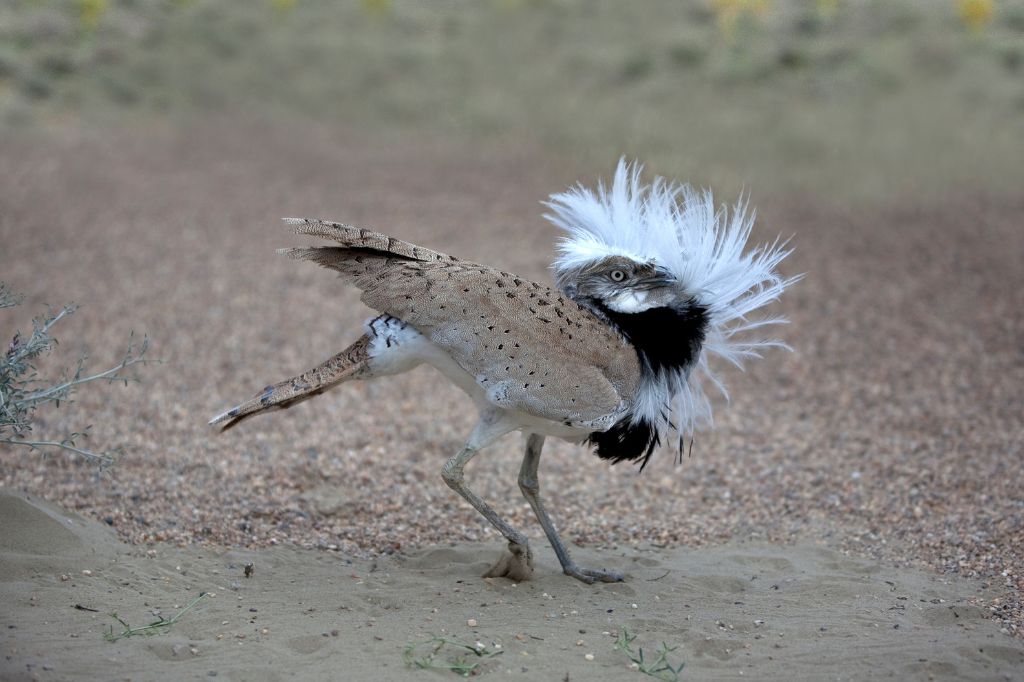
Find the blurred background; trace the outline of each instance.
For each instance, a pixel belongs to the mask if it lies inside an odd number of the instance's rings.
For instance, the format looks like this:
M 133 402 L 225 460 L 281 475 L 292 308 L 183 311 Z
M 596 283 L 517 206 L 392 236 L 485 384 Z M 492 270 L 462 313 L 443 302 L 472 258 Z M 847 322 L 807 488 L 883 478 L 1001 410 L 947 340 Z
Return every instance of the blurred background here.
M 456 141 L 463 146 L 535 145 L 570 167 L 607 172 L 620 155 L 640 157 L 654 170 L 734 195 L 744 187 L 756 194 L 804 191 L 837 201 L 890 200 L 960 187 L 1018 190 L 1024 123 L 1024 3 L 1017 0 L 680 0 L 633 3 L 556 0 L 488 0 L 484 2 L 269 0 L 218 2 L 207 0 L 5 0 L 0 11 L 0 117 L 7 126 L 112 125 L 175 125 L 209 115 L 257 117 L 283 123 L 313 122 L 342 130 Z
M 652 541 L 659 544 L 816 538 L 857 552 L 988 579 L 1017 591 L 998 613 L 1013 631 L 1024 621 L 1024 498 L 1021 493 L 1024 307 L 1024 0 L 480 0 L 476 2 L 361 0 L 0 0 L 0 277 L 25 296 L 21 307 L 1 311 L 0 334 L 7 340 L 47 306 L 74 300 L 83 307 L 61 325 L 59 348 L 38 365 L 47 377 L 85 352 L 96 368 L 118 362 L 130 329 L 153 341 L 139 384 L 92 387 L 70 405 L 39 412 L 36 435 L 65 434 L 91 423 L 94 447 L 125 446 L 118 464 L 102 474 L 81 458 L 2 450 L 2 484 L 37 493 L 107 522 L 126 540 L 260 544 L 278 542 L 364 553 L 453 540 L 492 538 L 492 530 L 441 483 L 438 471 L 476 421 L 467 399 L 426 369 L 372 384 L 357 383 L 215 438 L 205 421 L 265 385 L 300 373 L 351 343 L 370 312 L 328 273 L 277 257 L 273 249 L 302 243 L 278 223 L 282 216 L 324 217 L 356 224 L 545 281 L 557 234 L 541 217 L 548 194 L 610 174 L 620 156 L 640 159 L 652 173 L 711 188 L 723 203 L 747 193 L 759 212 L 755 239 L 794 238 L 784 274 L 808 274 L 773 310 L 793 321 L 779 332 L 796 353 L 773 353 L 746 373 L 726 371 L 733 401 L 677 468 L 664 451 L 640 478 L 628 466 L 608 467 L 571 443 L 546 448 L 541 480 L 562 531 L 576 544 Z M 514 483 L 522 446 L 510 437 L 473 462 L 467 475 L 481 494 L 538 537 Z

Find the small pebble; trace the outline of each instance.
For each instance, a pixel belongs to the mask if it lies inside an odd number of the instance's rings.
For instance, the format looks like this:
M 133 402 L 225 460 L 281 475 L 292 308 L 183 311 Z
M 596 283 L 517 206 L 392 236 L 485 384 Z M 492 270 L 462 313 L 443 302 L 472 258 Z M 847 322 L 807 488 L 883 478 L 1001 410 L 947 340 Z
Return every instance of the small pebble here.
M 588 653 L 584 655 L 584 659 L 588 661 L 593 661 L 595 658 L 594 654 L 590 653 Z
M 475 619 L 471 618 L 467 620 L 467 626 L 471 627 L 475 627 L 478 625 L 478 621 Z
M 81 571 L 82 576 L 87 576 L 87 577 L 92 575 L 92 571 L 88 569 L 85 569 Z

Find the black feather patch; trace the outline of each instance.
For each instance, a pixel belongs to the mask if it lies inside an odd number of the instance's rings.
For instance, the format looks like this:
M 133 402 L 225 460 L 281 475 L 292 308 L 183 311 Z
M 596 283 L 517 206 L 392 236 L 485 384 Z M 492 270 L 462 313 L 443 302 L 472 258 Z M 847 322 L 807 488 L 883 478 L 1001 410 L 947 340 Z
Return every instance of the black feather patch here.
M 640 472 L 645 467 L 653 451 L 661 441 L 655 426 L 645 420 L 633 425 L 630 418 L 626 417 L 615 424 L 609 430 L 602 432 L 595 431 L 588 436 L 586 442 L 596 447 L 596 453 L 600 458 L 611 460 L 612 465 L 622 461 L 633 461 L 640 460 Z
M 681 306 L 660 307 L 633 314 L 616 312 L 596 301 L 591 302 L 627 339 L 636 351 L 644 373 L 655 377 L 662 373 L 687 371 L 697 359 L 705 338 L 707 323 L 707 309 L 691 300 Z M 628 415 L 604 432 L 592 432 L 586 442 L 596 447 L 596 454 L 603 459 L 611 460 L 612 464 L 626 460 L 640 462 L 640 472 L 646 466 L 653 451 L 661 441 L 656 425 L 645 420 L 632 424 L 632 415 Z
M 649 309 L 638 313 L 619 313 L 599 303 L 598 308 L 613 323 L 635 348 L 645 369 L 655 374 L 667 371 L 685 371 L 697 358 L 705 337 L 707 322 L 707 309 L 691 300 L 680 307 L 668 306 Z

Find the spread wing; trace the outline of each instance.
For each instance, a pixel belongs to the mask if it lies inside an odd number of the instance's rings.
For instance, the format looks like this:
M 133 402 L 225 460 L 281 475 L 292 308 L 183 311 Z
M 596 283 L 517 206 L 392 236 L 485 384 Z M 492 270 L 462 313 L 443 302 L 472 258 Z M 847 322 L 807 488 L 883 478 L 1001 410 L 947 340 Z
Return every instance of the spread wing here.
M 634 350 L 608 326 L 550 287 L 489 267 L 465 261 L 374 232 L 322 221 L 300 221 L 297 232 L 331 238 L 341 245 L 284 250 L 290 257 L 312 261 L 339 272 L 343 279 L 361 289 L 364 304 L 402 320 L 423 333 L 444 350 L 477 381 L 494 404 L 549 420 L 604 430 L 625 410 L 625 401 L 635 392 L 639 366 Z

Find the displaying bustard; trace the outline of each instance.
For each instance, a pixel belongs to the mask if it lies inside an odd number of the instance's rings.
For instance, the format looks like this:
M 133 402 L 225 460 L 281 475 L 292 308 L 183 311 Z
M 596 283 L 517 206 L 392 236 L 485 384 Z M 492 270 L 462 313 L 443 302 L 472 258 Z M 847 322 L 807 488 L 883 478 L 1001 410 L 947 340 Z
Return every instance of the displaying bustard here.
M 539 496 L 538 463 L 546 435 L 591 444 L 603 460 L 647 463 L 658 443 L 673 431 L 677 446 L 695 429 L 711 423 L 711 407 L 702 387 L 707 381 L 724 391 L 709 365 L 715 357 L 737 365 L 777 341 L 743 337 L 780 319 L 751 319 L 750 314 L 775 299 L 797 278 L 783 279 L 775 270 L 789 252 L 779 242 L 744 251 L 753 220 L 742 203 L 731 212 L 716 207 L 711 194 L 656 178 L 650 186 L 641 185 L 639 168 L 620 161 L 610 188 L 600 183 L 595 191 L 579 186 L 550 198 L 548 219 L 567 232 L 554 265 L 556 288 L 364 229 L 318 220 L 290 219 L 297 233 L 331 239 L 336 245 L 286 249 L 281 253 L 329 268 L 362 291 L 362 301 L 382 314 L 368 322 L 364 334 L 344 351 L 297 377 L 267 387 L 250 399 L 210 421 L 228 428 L 255 414 L 289 407 L 345 382 L 404 372 L 424 362 L 433 366 L 474 400 L 480 417 L 462 450 L 443 465 L 442 479 L 482 514 L 509 541 L 509 552 L 486 575 L 525 580 L 533 573 L 533 557 L 526 537 L 507 523 L 465 483 L 463 470 L 469 460 L 504 434 L 518 429 L 529 436 L 518 480 L 566 574 L 585 582 L 624 580 L 618 572 L 580 567 L 573 562 Z

